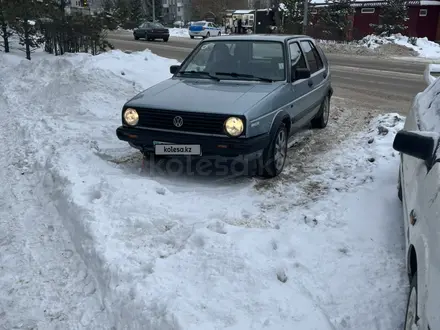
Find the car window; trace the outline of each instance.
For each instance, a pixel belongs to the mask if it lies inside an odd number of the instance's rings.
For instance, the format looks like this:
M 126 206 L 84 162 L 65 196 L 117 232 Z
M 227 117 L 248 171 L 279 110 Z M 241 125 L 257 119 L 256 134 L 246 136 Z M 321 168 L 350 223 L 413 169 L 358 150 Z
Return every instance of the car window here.
M 203 22 L 196 22 L 191 25 L 198 26 L 203 26 L 207 23 Z
M 164 28 L 164 26 L 162 24 L 158 23 L 151 23 L 151 26 L 154 28 Z
M 294 41 L 294 43 L 289 44 L 290 55 L 291 65 L 294 69 L 301 68 L 307 68 L 307 67 L 304 55 L 300 48 L 298 43 Z
M 318 71 L 322 69 L 324 67 L 322 59 L 316 47 L 309 41 L 310 44 L 317 64 Z
M 205 44 L 204 44 L 200 47 L 198 52 L 194 55 L 186 67 L 182 67 L 182 70 L 191 71 L 204 71 L 204 70 L 209 59 L 212 51 L 214 47 L 214 43 L 207 43 Z
M 254 59 L 263 58 L 277 58 L 281 57 L 282 51 L 283 51 L 281 43 L 267 42 L 255 42 L 253 43 L 252 44 L 252 56 Z
M 219 78 L 224 80 L 243 79 L 256 79 L 253 77 L 257 77 L 277 81 L 281 81 L 285 80 L 286 74 L 284 51 L 284 46 L 282 42 L 251 41 L 241 41 L 230 40 L 226 41 L 211 41 L 202 43 L 181 67 L 180 71 L 204 71 L 208 72 L 212 75 L 223 73 Z M 210 79 L 206 74 L 201 78 Z M 233 73 L 233 75 L 225 75 L 224 73 Z
M 317 51 L 313 44 L 309 41 L 301 41 L 301 47 L 303 48 L 311 73 L 312 74 L 322 69 L 323 65 L 322 60 L 317 52 Z

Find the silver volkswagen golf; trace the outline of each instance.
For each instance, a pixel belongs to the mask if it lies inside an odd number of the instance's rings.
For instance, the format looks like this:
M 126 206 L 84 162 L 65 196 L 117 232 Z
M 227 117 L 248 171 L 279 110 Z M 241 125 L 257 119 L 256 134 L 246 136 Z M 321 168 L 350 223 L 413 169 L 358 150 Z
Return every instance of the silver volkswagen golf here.
M 138 149 L 144 154 L 194 156 L 242 157 L 249 161 L 257 160 L 260 175 L 274 177 L 281 173 L 286 162 L 287 144 L 289 137 L 303 127 L 310 124 L 314 128 L 325 128 L 329 118 L 330 100 L 333 93 L 328 62 L 324 53 L 310 37 L 298 35 L 236 35 L 203 40 L 181 64 L 169 67 L 172 77 L 147 89 L 126 102 L 122 110 L 122 125 L 117 130 L 117 137 Z

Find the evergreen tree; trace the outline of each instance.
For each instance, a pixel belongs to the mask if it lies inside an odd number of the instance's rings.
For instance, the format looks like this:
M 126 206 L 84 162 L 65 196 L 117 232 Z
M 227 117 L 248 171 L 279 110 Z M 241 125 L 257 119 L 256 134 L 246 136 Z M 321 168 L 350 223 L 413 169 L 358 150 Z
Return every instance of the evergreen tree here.
M 383 36 L 389 36 L 393 34 L 399 33 L 403 33 L 407 28 L 406 22 L 408 21 L 408 10 L 405 0 L 388 0 L 386 6 L 381 9 L 380 19 L 380 23 L 371 25 L 374 29 L 376 34 Z
M 351 0 L 337 0 L 329 1 L 327 0 L 325 7 L 319 8 L 319 15 L 318 22 L 319 26 L 323 28 L 323 32 L 328 35 L 340 39 L 345 39 L 345 35 L 348 28 L 352 22 L 347 18 L 355 12 L 351 6 Z
M 283 12 L 284 20 L 284 24 L 287 30 L 291 33 L 299 34 L 303 32 L 304 10 L 305 1 L 309 1 L 308 2 L 309 9 L 311 5 L 311 0 L 285 0 L 283 2 L 285 8 Z M 307 22 L 311 23 L 310 22 L 311 14 L 310 16 L 310 9 L 308 12 Z
M 120 26 L 124 27 L 124 26 L 129 19 L 130 15 L 130 6 L 128 0 L 115 0 L 115 4 L 114 8 L 115 8 L 113 15 L 113 16 Z
M 37 30 L 35 24 L 35 19 L 39 17 L 41 8 L 41 3 L 35 0 L 3 0 L 7 7 L 11 9 L 8 15 L 9 17 L 9 25 L 17 34 L 19 36 L 20 44 L 25 47 L 26 57 L 29 61 L 31 58 L 31 53 L 42 44 L 44 40 Z
M 144 16 L 142 4 L 142 0 L 130 0 L 130 21 L 138 26 Z
M 9 51 L 9 37 L 12 36 L 12 32 L 9 27 L 8 24 L 8 18 L 11 18 L 11 9 L 13 9 L 8 7 L 10 3 L 4 0 L 0 0 L 0 36 L 3 40 L 3 44 L 4 50 L 7 54 Z

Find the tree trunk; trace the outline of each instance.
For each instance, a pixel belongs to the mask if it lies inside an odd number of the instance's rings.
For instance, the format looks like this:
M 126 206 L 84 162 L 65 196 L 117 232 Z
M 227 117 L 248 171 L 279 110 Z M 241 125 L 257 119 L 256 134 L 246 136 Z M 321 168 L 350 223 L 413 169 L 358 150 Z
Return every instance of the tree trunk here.
M 31 60 L 30 40 L 29 35 L 29 23 L 27 19 L 26 17 L 23 24 L 24 32 L 25 45 L 26 51 L 26 59 Z
M 7 27 L 6 23 L 3 22 L 1 27 L 2 29 L 3 38 L 4 42 L 4 47 L 5 53 L 8 53 L 10 51 L 9 46 L 9 39 L 8 34 Z

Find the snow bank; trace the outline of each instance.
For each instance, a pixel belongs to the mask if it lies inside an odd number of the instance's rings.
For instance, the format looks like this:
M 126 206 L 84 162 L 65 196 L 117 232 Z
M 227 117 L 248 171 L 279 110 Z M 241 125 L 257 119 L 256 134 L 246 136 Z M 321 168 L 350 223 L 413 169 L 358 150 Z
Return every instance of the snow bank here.
M 424 74 L 425 78 L 425 81 L 429 84 L 433 83 L 439 76 L 440 78 L 440 64 L 428 64 L 426 67 Z
M 188 29 L 182 28 L 169 28 L 170 36 L 173 37 L 184 37 L 189 38 Z
M 382 37 L 375 35 L 369 35 L 363 38 L 361 42 L 362 43 L 369 48 L 374 49 L 384 45 L 391 44 L 400 45 L 416 51 L 420 57 L 433 59 L 440 58 L 440 45 L 434 42 L 430 41 L 426 38 L 412 38 L 415 40 L 411 41 L 409 37 L 400 34 L 396 34 L 389 37 Z
M 351 329 L 362 330 L 399 328 L 403 317 L 405 288 L 403 245 L 400 208 L 396 195 L 397 156 L 391 148 L 394 135 L 402 126 L 402 117 L 392 114 L 375 119 L 367 131 L 346 141 L 337 150 L 321 156 L 316 164 L 316 174 L 303 182 L 294 184 L 281 178 L 266 189 L 256 190 L 257 181 L 244 178 L 219 181 L 209 178 L 182 174 L 175 176 L 139 172 L 140 162 L 127 145 L 116 138 L 115 129 L 120 123 L 120 110 L 124 102 L 142 89 L 169 77 L 169 65 L 178 63 L 146 52 L 128 54 L 114 51 L 98 56 L 78 55 L 45 58 L 38 61 L 9 61 L 0 70 L 0 100 L 5 100 L 1 110 L 20 109 L 20 116 L 11 117 L 20 128 L 14 142 L 28 149 L 27 161 L 41 177 L 44 184 L 33 193 L 46 195 L 54 201 L 77 250 L 98 281 L 98 289 L 106 309 L 114 315 L 116 327 L 121 329 L 184 330 L 237 329 Z M 287 168 L 292 173 L 301 169 Z

